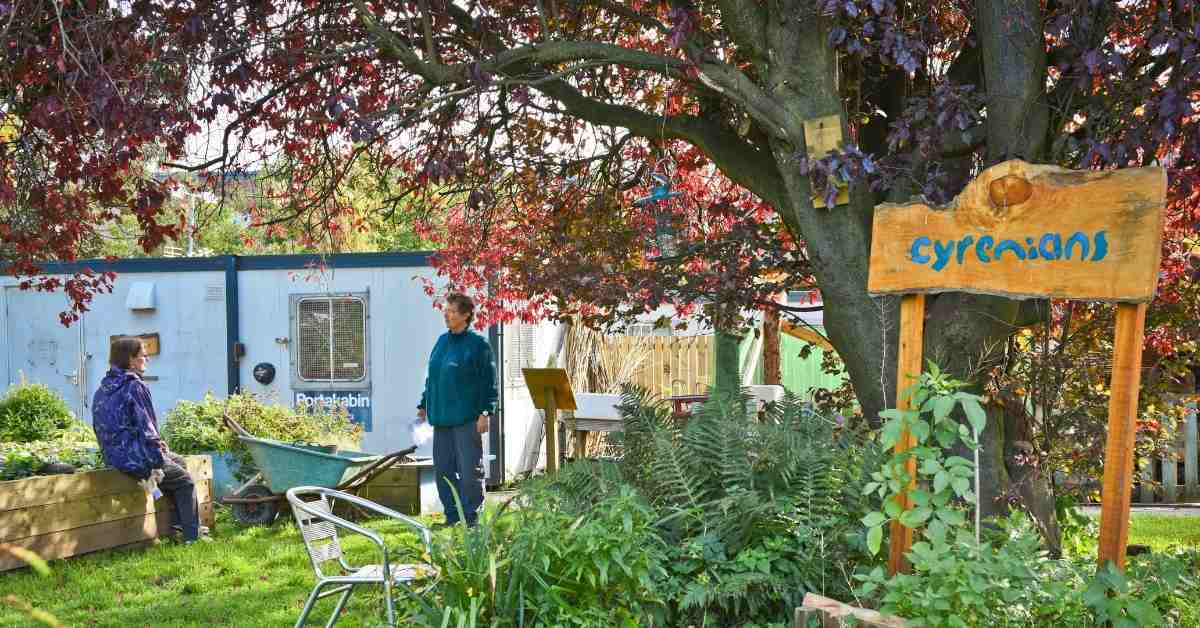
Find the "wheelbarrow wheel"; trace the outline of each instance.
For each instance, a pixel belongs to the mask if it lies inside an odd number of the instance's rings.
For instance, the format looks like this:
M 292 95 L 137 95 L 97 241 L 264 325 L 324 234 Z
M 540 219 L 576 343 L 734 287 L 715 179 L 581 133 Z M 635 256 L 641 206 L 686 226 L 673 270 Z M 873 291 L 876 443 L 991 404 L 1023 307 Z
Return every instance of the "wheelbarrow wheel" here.
M 269 525 L 274 522 L 279 512 L 276 501 L 263 501 L 254 503 L 232 503 L 232 512 L 236 520 L 246 525 Z M 237 496 L 241 498 L 256 498 L 271 497 L 275 494 L 266 486 L 259 484 L 254 484 L 243 489 Z

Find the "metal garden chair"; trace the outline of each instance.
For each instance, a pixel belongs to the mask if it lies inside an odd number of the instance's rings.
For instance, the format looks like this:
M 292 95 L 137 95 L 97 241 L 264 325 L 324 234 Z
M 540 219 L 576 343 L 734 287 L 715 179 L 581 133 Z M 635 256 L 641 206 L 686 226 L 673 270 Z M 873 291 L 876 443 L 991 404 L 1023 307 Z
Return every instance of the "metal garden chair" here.
M 334 515 L 333 506 L 336 501 L 344 501 L 367 511 L 397 519 L 417 530 L 422 540 L 426 558 L 432 554 L 431 534 L 428 528 L 416 520 L 374 502 L 334 489 L 311 486 L 290 488 L 286 494 L 318 580 L 296 624 L 297 628 L 303 627 L 317 599 L 341 593 L 332 615 L 326 624 L 327 628 L 334 625 L 355 587 L 362 585 L 379 585 L 383 587 L 388 625 L 395 626 L 395 613 L 392 596 L 394 586 L 411 595 L 420 595 L 423 591 L 416 589 L 421 583 L 437 573 L 428 563 L 406 564 L 393 563 L 387 545 L 377 532 Z M 339 528 L 365 536 L 374 543 L 381 559 L 379 563 L 355 567 L 347 563 L 339 537 Z

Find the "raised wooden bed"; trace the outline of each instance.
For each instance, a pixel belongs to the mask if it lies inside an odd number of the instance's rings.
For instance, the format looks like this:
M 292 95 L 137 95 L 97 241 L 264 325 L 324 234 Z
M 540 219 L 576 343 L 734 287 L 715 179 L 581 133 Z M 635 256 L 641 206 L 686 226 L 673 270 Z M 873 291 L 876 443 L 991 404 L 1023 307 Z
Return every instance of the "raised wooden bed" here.
M 430 461 L 425 460 L 417 462 L 401 463 L 375 477 L 358 492 L 360 496 L 406 514 L 417 515 L 440 511 L 432 465 Z
M 31 550 L 48 560 L 68 557 L 146 541 L 170 533 L 174 506 L 169 496 L 155 501 L 130 477 L 112 469 L 64 475 L 36 477 L 0 483 L 0 542 Z M 209 456 L 186 456 L 187 467 L 195 482 L 200 517 L 203 524 L 211 526 L 213 521 L 212 485 L 212 464 Z M 0 571 L 23 567 L 24 562 L 8 554 L 0 554 Z

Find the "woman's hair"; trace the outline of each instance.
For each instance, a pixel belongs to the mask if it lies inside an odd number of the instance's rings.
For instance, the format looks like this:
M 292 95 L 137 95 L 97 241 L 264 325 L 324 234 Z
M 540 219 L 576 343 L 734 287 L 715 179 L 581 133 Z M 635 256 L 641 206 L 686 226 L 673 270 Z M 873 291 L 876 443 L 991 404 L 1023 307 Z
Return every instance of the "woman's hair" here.
M 467 321 L 468 327 L 473 322 L 474 314 L 474 304 L 472 298 L 460 293 L 451 293 L 446 298 L 446 303 L 454 306 L 458 312 L 467 315 Z
M 109 365 L 124 369 L 129 369 L 134 358 L 138 357 L 143 352 L 143 345 L 140 339 L 134 337 L 122 336 L 114 339 L 110 344 Z

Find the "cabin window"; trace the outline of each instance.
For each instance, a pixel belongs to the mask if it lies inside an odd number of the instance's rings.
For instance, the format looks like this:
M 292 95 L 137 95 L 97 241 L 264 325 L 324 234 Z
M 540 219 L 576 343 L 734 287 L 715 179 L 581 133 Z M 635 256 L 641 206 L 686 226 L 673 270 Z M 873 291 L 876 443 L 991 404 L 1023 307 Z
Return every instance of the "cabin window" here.
M 307 382 L 347 382 L 364 380 L 367 373 L 367 311 L 365 299 L 355 296 L 314 296 L 295 300 L 297 328 L 297 372 L 301 380 Z

